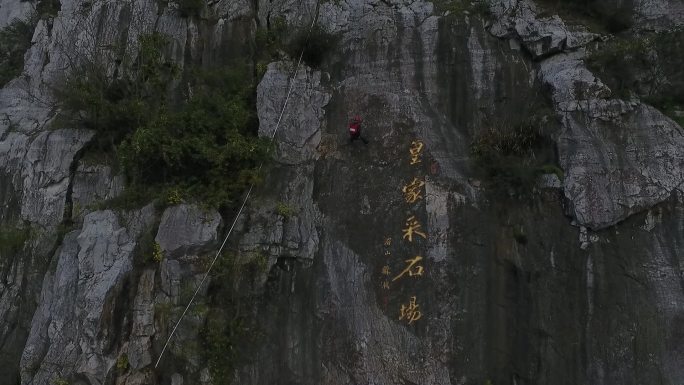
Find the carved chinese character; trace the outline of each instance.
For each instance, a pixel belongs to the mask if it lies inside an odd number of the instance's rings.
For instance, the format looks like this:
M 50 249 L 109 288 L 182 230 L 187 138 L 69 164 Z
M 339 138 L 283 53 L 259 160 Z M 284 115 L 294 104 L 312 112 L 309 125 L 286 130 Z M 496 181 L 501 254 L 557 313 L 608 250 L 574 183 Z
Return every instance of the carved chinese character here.
M 409 148 L 409 152 L 411 156 L 411 160 L 410 165 L 416 164 L 422 162 L 419 158 L 424 146 L 423 142 L 419 140 L 415 140 L 411 142 L 411 147 Z
M 393 282 L 408 273 L 409 277 L 416 276 L 422 276 L 424 272 L 423 266 L 417 263 L 424 259 L 420 256 L 416 256 L 415 258 L 406 260 L 404 261 L 408 263 L 408 265 L 402 272 L 392 279 L 392 283 Z
M 406 224 L 407 228 L 401 230 L 404 232 L 403 237 L 404 239 L 408 238 L 409 242 L 412 242 L 413 236 L 414 233 L 426 239 L 427 235 L 420 231 L 421 226 L 415 218 L 415 216 L 412 216 L 407 219 Z
M 388 246 L 387 247 L 391 245 L 392 239 L 391 237 L 387 237 L 384 242 L 384 246 Z
M 386 250 L 384 254 L 384 255 L 388 256 L 391 255 L 390 251 L 388 250 Z
M 408 304 L 407 305 L 403 304 L 401 305 L 400 314 L 399 320 L 407 320 L 409 325 L 410 324 L 420 319 L 422 316 L 421 312 L 418 310 L 419 306 L 416 302 L 416 297 L 412 296 Z
M 404 194 L 405 201 L 408 203 L 413 203 L 422 198 L 420 189 L 425 185 L 425 182 L 415 177 L 412 182 L 402 187 L 402 191 Z
M 385 280 L 386 281 L 383 281 L 382 285 L 382 289 L 389 290 L 390 286 L 389 285 L 389 281 Z
M 386 265 L 384 267 L 383 265 L 382 271 L 381 271 L 383 275 L 388 275 L 392 274 L 390 272 L 390 267 Z

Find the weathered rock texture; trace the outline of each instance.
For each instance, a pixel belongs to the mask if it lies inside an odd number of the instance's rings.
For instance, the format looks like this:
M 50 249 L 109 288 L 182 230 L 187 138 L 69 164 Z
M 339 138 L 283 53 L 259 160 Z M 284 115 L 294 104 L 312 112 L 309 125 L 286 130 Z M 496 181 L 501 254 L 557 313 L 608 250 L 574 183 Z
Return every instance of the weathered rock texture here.
M 99 58 L 114 72 L 120 62 L 109 46 L 124 41 L 127 55 L 135 55 L 138 35 L 157 30 L 173 38 L 169 53 L 181 66 L 191 61 L 220 64 L 237 55 L 249 55 L 257 31 L 282 17 L 295 28 L 307 28 L 313 20 L 339 38 L 319 69 L 302 65 L 293 79 L 296 58 L 269 64 L 256 90 L 260 135 L 270 137 L 276 130 L 277 152 L 264 182 L 256 188 L 226 247 L 234 265 L 262 264 L 250 284 L 234 283 L 256 300 L 248 304 L 260 337 L 254 345 L 235 347 L 241 352 L 233 378 L 238 384 L 484 384 L 673 384 L 684 384 L 683 195 L 684 140 L 681 127 L 654 108 L 637 100 L 622 100 L 584 65 L 587 44 L 601 44 L 602 36 L 568 27 L 560 16 L 541 17 L 530 0 L 491 0 L 486 14 L 476 10 L 444 12 L 439 4 L 416 0 L 274 0 L 209 2 L 197 17 L 182 17 L 173 4 L 154 1 L 115 2 L 63 0 L 57 17 L 38 21 L 22 75 L 0 90 L 0 225 L 31 228 L 33 234 L 20 251 L 0 252 L 0 384 L 208 384 L 212 380 L 201 342 L 211 290 L 200 286 L 197 304 L 180 324 L 158 369 L 153 366 L 189 297 L 193 294 L 232 220 L 187 203 L 156 212 L 152 206 L 126 211 L 99 210 L 98 203 L 120 195 L 124 180 L 107 165 L 80 158 L 94 133 L 70 128 L 50 129 L 56 106 L 48 90 L 75 61 Z M 547 100 L 556 118 L 543 127 L 564 176 L 546 174 L 528 202 L 491 195 L 471 164 L 470 141 L 491 129 L 504 130 L 534 112 L 538 100 Z M 605 11 L 623 7 L 633 16 L 633 31 L 664 30 L 684 23 L 679 0 L 605 1 Z M 30 2 L 0 0 L 0 27 L 31 12 Z M 347 141 L 347 117 L 360 113 L 368 144 Z M 415 201 L 407 200 L 401 189 L 413 181 L 423 184 Z M 411 241 L 402 235 L 411 222 L 422 225 Z M 421 258 L 410 274 L 400 274 L 416 256 Z M 420 145 L 424 146 L 411 162 L 410 149 Z M 280 116 L 290 85 L 292 89 L 284 114 Z

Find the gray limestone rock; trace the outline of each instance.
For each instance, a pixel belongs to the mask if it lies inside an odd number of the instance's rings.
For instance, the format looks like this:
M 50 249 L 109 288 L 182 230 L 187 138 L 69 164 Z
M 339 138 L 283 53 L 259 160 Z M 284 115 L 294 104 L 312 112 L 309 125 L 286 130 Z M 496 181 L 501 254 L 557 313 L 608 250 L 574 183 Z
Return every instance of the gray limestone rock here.
M 160 246 L 163 252 L 175 259 L 187 256 L 192 256 L 207 250 L 207 247 L 214 245 L 217 239 L 217 232 L 221 222 L 221 216 L 214 210 L 204 210 L 195 205 L 183 204 L 170 207 L 164 211 L 155 240 Z
M 113 211 L 97 211 L 84 216 L 82 230 L 69 233 L 65 238 L 61 247 L 56 254 L 57 265 L 55 271 L 46 275 L 39 305 L 32 322 L 31 329 L 21 361 L 22 384 L 36 383 L 43 384 L 53 383 L 58 379 L 77 374 L 84 376 L 92 384 L 102 384 L 116 359 L 107 348 L 115 337 L 114 310 L 117 299 L 123 288 L 123 281 L 132 268 L 132 253 L 136 244 L 136 236 L 120 225 L 118 218 Z M 152 206 L 142 210 L 148 221 L 153 214 Z
M 272 137 L 277 129 L 276 138 L 279 161 L 290 164 L 295 164 L 318 158 L 316 150 L 321 140 L 321 127 L 324 123 L 325 112 L 324 108 L 329 102 L 331 95 L 321 88 L 321 73 L 310 69 L 302 64 L 296 77 L 289 81 L 297 63 L 289 62 L 270 63 L 268 68 L 257 89 L 257 102 L 260 125 L 259 132 L 260 136 Z M 287 109 L 282 111 L 287 99 Z M 291 86 L 293 91 L 289 92 Z
M 63 218 L 67 192 L 70 181 L 70 167 L 75 156 L 92 137 L 93 133 L 89 131 L 63 129 L 52 131 L 45 131 L 32 138 L 20 133 L 10 133 L 5 140 L 0 142 L 0 167 L 4 172 L 13 176 L 15 186 L 20 186 L 23 192 L 21 202 L 21 215 L 23 219 L 44 226 L 56 226 Z
M 538 18 L 535 4 L 527 0 L 517 1 L 500 0 L 491 2 L 491 9 L 496 19 L 489 30 L 495 37 L 516 38 L 536 60 L 561 52 L 575 50 L 598 38 L 598 35 L 585 32 L 571 32 L 557 14 L 548 18 Z
M 124 179 L 122 175 L 114 175 L 110 166 L 99 164 L 91 164 L 81 161 L 78 165 L 75 173 L 73 177 L 72 198 L 72 216 L 75 218 L 83 216 L 86 212 L 91 211 L 90 206 L 116 197 L 123 192 L 124 186 Z

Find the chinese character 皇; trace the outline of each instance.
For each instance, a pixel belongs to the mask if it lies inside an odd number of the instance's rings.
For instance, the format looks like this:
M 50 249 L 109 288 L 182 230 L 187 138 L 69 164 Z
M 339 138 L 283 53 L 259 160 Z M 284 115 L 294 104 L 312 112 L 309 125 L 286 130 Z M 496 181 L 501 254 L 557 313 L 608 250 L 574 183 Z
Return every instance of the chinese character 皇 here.
M 399 320 L 407 319 L 409 325 L 422 317 L 421 313 L 418 309 L 419 305 L 416 302 L 416 297 L 412 296 L 410 300 L 408 305 L 401 304 L 400 315 Z
M 382 271 L 381 271 L 383 275 L 388 275 L 392 274 L 390 272 L 390 267 L 386 265 L 384 267 L 383 265 Z
M 400 278 L 407 273 L 410 277 L 413 276 L 422 276 L 424 272 L 424 269 L 422 265 L 415 265 L 423 259 L 421 256 L 416 256 L 415 258 L 404 261 L 410 264 L 402 271 L 402 272 L 392 279 L 392 282 Z
M 415 218 L 415 216 L 412 216 L 407 219 L 406 224 L 407 228 L 401 230 L 404 232 L 403 239 L 408 238 L 409 242 L 412 242 L 413 235 L 414 233 L 421 236 L 425 239 L 428 235 L 418 230 L 422 227 Z
M 387 237 L 384 242 L 384 246 L 390 246 L 392 241 L 391 237 Z
M 411 156 L 411 160 L 410 165 L 416 164 L 422 162 L 419 158 L 420 155 L 424 146 L 423 142 L 419 140 L 416 140 L 412 141 L 411 146 L 409 150 Z
M 390 288 L 389 283 L 386 279 L 385 281 L 383 281 L 382 285 L 382 289 L 388 289 Z
M 402 191 L 404 194 L 405 201 L 408 203 L 413 203 L 422 198 L 420 190 L 425 184 L 425 182 L 414 177 L 413 181 L 408 184 L 402 187 Z

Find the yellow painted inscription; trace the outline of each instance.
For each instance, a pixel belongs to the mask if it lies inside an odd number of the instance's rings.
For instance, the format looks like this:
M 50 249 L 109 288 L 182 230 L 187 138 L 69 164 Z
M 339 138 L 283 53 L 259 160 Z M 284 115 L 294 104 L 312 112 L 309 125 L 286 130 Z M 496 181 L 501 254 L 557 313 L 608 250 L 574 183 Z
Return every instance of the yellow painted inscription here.
M 402 187 L 402 191 L 404 195 L 405 201 L 408 203 L 413 203 L 418 200 L 423 198 L 421 194 L 421 189 L 425 184 L 425 182 L 415 177 L 412 182 Z
M 421 312 L 418 310 L 419 306 L 416 302 L 416 297 L 412 296 L 408 304 L 402 304 L 401 306 L 399 320 L 406 320 L 410 324 L 420 319 L 422 316 Z
M 410 164 L 413 165 L 419 163 L 421 163 L 420 156 L 422 151 L 424 147 L 424 143 L 419 140 L 415 140 L 411 142 L 411 146 L 409 149 L 411 160 Z
M 408 274 L 409 277 L 416 276 L 422 276 L 424 272 L 424 269 L 422 265 L 418 263 L 423 259 L 422 256 L 417 256 L 412 259 L 404 260 L 409 264 L 402 272 L 392 279 L 392 283 L 393 282 L 405 275 Z
M 423 232 L 420 232 L 421 226 L 416 219 L 415 216 L 412 216 L 407 219 L 406 224 L 406 228 L 402 229 L 403 233 L 403 238 L 409 240 L 409 242 L 412 242 L 414 234 L 418 235 L 426 239 L 427 235 Z

